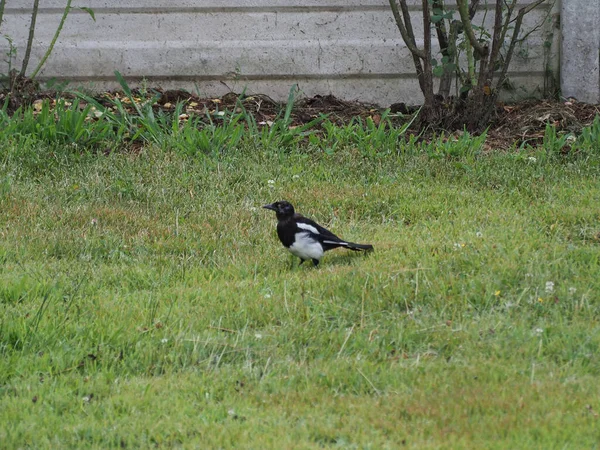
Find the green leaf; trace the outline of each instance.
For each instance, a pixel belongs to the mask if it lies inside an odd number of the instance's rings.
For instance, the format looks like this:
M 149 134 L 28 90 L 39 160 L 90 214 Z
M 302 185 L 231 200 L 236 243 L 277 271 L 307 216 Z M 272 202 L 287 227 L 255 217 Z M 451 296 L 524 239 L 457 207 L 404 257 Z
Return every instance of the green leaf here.
M 461 94 L 467 92 L 469 92 L 472 88 L 472 86 L 468 85 L 463 85 L 460 89 L 459 91 Z
M 96 21 L 95 16 L 94 10 L 92 8 L 88 7 L 79 7 L 79 9 L 84 11 L 88 13 L 94 21 L 94 22 Z
M 432 58 L 431 61 L 432 66 L 434 67 L 438 66 L 438 63 L 436 59 L 434 58 Z
M 441 58 L 442 64 L 448 64 L 448 63 L 450 60 L 449 56 L 445 55 Z
M 433 74 L 438 77 L 441 77 L 444 73 L 444 67 L 442 66 L 437 66 L 433 68 Z
M 442 16 L 434 15 L 432 16 L 431 17 L 431 22 L 433 23 L 437 23 L 444 19 L 443 18 Z

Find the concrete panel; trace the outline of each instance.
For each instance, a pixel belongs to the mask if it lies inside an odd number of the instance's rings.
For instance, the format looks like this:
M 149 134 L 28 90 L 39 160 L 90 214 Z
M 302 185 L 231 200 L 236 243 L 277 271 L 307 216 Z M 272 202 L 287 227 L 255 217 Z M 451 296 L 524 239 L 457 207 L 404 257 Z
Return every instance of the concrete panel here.
M 582 102 L 595 103 L 600 103 L 600 1 L 580 0 L 562 0 L 562 11 L 561 22 L 563 39 L 562 40 L 561 81 L 562 94 L 566 97 L 573 97 Z
M 375 8 L 382 8 L 389 11 L 389 0 L 305 0 L 298 2 L 287 0 L 156 0 L 128 0 L 125 4 L 117 0 L 73 0 L 72 7 L 92 7 L 96 12 L 104 9 L 117 10 L 135 10 L 139 12 L 157 9 L 166 10 L 174 8 L 183 8 L 199 10 L 220 8 L 224 10 L 247 8 L 274 9 L 291 9 L 298 10 L 302 8 L 310 9 L 321 8 L 344 8 L 348 10 Z M 12 0 L 6 6 L 7 10 L 31 10 L 31 0 Z M 62 9 L 65 5 L 65 0 L 45 0 L 40 6 L 43 9 Z M 409 9 L 419 9 L 423 0 L 408 0 Z M 524 0 L 519 2 L 519 6 L 525 6 L 537 0 Z M 482 6 L 491 9 L 495 8 L 493 2 L 489 2 Z
M 197 88 L 209 96 L 221 94 L 226 87 L 245 86 L 256 92 L 262 91 L 278 99 L 285 99 L 292 84 L 298 82 L 308 95 L 331 93 L 342 98 L 378 103 L 386 105 L 396 101 L 421 102 L 421 97 L 415 78 L 412 59 L 400 37 L 386 0 L 307 0 L 297 3 L 286 0 L 206 0 L 201 2 L 190 0 L 132 0 L 124 4 L 115 0 L 89 1 L 77 0 L 77 5 L 90 5 L 95 9 L 97 21 L 93 22 L 87 14 L 77 13 L 70 16 L 52 55 L 41 74 L 40 79 L 71 80 L 78 84 L 115 88 L 113 70 L 118 70 L 133 82 L 145 77 L 149 86 Z M 542 28 L 531 35 L 515 54 L 509 77 L 527 88 L 521 95 L 543 86 L 548 56 L 544 43 L 548 29 Z M 35 67 L 51 40 L 62 13 L 63 0 L 46 0 L 40 14 L 30 68 Z M 7 5 L 6 20 L 0 31 L 14 37 L 19 56 L 23 56 L 31 3 L 24 0 L 14 0 Z M 543 8 L 527 16 L 525 28 L 531 28 L 544 20 L 549 12 Z M 422 35 L 418 8 L 422 0 L 413 0 L 412 7 L 416 34 Z M 6 48 L 5 42 L 0 42 L 0 53 Z M 0 74 L 7 66 L 0 61 Z

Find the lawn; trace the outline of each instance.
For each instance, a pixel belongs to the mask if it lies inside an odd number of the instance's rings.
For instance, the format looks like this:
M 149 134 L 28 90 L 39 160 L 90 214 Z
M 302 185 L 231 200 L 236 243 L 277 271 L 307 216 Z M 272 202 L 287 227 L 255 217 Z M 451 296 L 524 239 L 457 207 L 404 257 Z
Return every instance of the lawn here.
M 266 149 L 243 140 L 235 149 L 206 157 L 148 145 L 139 151 L 104 154 L 24 138 L 0 143 L 0 438 L 2 448 L 364 448 L 598 448 L 600 433 L 600 154 L 556 156 L 541 148 L 499 153 L 426 152 L 367 154 L 349 146 L 323 151 L 318 144 Z M 337 250 L 328 252 L 317 269 L 307 264 L 290 268 L 291 257 L 277 240 L 274 215 L 260 206 L 283 198 L 348 241 L 372 243 L 376 250 L 368 255 Z

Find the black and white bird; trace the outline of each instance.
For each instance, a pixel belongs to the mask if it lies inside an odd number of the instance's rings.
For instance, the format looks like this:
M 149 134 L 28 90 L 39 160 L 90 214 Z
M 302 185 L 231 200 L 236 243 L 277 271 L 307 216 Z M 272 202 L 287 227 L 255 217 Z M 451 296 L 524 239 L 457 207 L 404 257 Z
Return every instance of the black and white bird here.
M 340 247 L 356 251 L 362 251 L 373 250 L 373 246 L 369 244 L 358 244 L 342 240 L 330 231 L 311 220 L 295 212 L 293 205 L 286 201 L 279 201 L 262 207 L 268 209 L 275 211 L 278 222 L 277 227 L 277 233 L 280 240 L 284 246 L 294 255 L 300 258 L 300 264 L 307 260 L 312 260 L 316 267 L 326 251 Z

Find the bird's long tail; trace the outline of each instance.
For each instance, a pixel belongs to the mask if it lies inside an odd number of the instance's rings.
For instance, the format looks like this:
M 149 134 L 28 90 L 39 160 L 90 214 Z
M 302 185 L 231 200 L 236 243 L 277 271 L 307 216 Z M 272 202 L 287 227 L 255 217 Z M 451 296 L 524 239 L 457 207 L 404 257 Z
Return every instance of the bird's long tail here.
M 356 243 L 346 242 L 346 247 L 352 250 L 357 251 L 371 251 L 374 249 L 373 245 L 369 244 L 358 244 Z
M 344 241 L 340 239 L 336 240 L 330 239 L 324 239 L 323 243 L 331 246 L 330 248 L 344 247 L 356 251 L 370 251 L 374 249 L 373 245 L 367 244 L 360 244 Z

